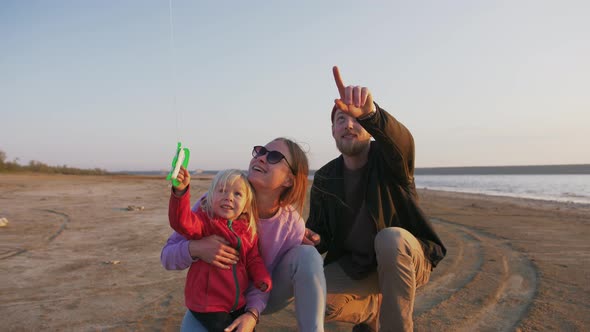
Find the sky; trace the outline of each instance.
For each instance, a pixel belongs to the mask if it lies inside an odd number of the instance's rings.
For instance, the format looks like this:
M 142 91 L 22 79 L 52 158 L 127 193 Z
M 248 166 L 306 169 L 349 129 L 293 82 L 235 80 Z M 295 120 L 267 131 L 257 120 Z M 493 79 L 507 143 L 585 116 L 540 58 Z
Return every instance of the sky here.
M 338 65 L 345 84 L 369 87 L 376 102 L 413 132 L 416 148 L 416 167 L 577 164 L 590 163 L 590 1 L 177 1 L 60 1 L 1 0 L 0 5 L 0 150 L 22 165 L 34 160 L 53 165 L 111 170 L 168 170 L 179 140 L 191 150 L 190 169 L 247 168 L 253 145 L 264 145 L 275 137 L 289 137 L 300 143 L 308 154 L 311 169 L 316 169 L 339 155 L 331 135 L 330 110 L 338 94 L 332 74 L 332 66 Z

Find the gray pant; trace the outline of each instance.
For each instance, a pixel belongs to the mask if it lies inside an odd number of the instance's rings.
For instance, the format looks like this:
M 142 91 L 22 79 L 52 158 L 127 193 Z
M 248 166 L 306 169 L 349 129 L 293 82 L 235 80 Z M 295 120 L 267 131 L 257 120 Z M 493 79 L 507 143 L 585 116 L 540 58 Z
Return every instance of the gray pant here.
M 381 230 L 375 238 L 375 249 L 378 267 L 376 272 L 361 280 L 353 280 L 346 275 L 338 263 L 333 263 L 325 267 L 325 274 L 328 285 L 327 294 L 326 321 L 341 321 L 355 324 L 366 323 L 374 330 L 389 331 L 413 331 L 412 317 L 414 304 L 415 292 L 418 287 L 428 282 L 431 270 L 431 264 L 425 257 L 419 241 L 405 229 L 394 227 Z
M 268 303 L 263 315 L 279 311 L 288 305 L 294 300 L 298 326 L 299 331 L 324 331 L 324 314 L 326 298 L 326 283 L 323 271 L 323 262 L 322 258 L 313 246 L 299 245 L 288 251 L 272 271 L 273 286 Z M 182 321 L 181 331 L 192 331 L 203 332 L 207 331 L 194 317 L 188 310 Z

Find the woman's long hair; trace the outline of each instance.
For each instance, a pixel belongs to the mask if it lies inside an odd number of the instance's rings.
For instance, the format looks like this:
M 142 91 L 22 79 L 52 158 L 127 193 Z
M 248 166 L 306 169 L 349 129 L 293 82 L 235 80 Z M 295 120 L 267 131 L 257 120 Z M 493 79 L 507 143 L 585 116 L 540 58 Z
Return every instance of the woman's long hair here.
M 294 178 L 293 185 L 282 192 L 279 199 L 279 203 L 281 207 L 292 205 L 302 216 L 305 203 L 307 190 L 309 166 L 306 154 L 300 146 L 300 145 L 290 139 L 281 137 L 275 139 L 275 141 L 280 140 L 286 144 L 292 157 L 291 164 L 293 168 Z

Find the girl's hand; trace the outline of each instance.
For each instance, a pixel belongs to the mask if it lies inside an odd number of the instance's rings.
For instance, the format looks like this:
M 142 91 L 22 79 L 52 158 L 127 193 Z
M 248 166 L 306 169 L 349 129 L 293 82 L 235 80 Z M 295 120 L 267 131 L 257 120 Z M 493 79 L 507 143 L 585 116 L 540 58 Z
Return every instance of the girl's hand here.
M 267 292 L 266 291 L 268 288 L 268 284 L 264 282 L 259 282 L 256 286 L 257 288 L 263 292 Z
M 252 332 L 257 324 L 256 320 L 252 314 L 246 312 L 235 319 L 224 331 L 228 331 L 247 332 Z
M 228 245 L 229 243 L 222 237 L 215 235 L 210 235 L 212 236 L 205 237 L 199 240 L 191 240 L 189 243 L 189 253 L 194 258 L 198 258 L 216 267 L 223 269 L 230 269 L 231 265 L 236 264 L 239 258 L 239 253 L 233 248 Z
M 185 168 L 181 166 L 178 174 L 176 180 L 181 183 L 177 186 L 173 186 L 175 193 L 181 192 L 185 190 L 188 186 L 190 183 L 190 174 Z

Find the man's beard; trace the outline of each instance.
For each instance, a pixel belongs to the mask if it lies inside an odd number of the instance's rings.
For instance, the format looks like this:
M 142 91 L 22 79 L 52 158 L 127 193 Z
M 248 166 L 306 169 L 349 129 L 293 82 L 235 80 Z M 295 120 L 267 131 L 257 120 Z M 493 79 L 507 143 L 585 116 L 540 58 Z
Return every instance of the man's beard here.
M 336 140 L 336 145 L 338 149 L 343 155 L 352 156 L 356 156 L 362 153 L 367 147 L 370 143 L 370 139 L 364 140 L 345 140 L 341 138 Z

